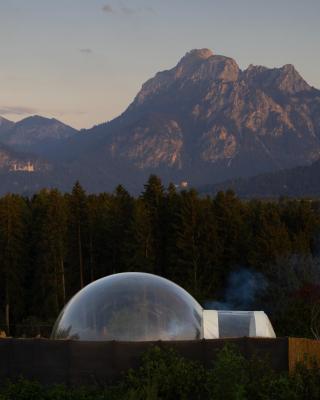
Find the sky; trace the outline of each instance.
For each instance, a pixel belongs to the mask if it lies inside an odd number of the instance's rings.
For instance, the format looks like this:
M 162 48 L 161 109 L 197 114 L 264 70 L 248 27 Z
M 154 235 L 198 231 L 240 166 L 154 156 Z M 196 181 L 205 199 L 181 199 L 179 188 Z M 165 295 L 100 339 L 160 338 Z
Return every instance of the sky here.
M 320 89 L 320 0 L 107 0 L 0 0 L 0 115 L 14 121 L 36 114 L 58 119 L 77 128 L 86 128 L 110 120 L 123 112 L 132 101 L 144 82 L 159 71 L 172 68 L 187 51 L 196 48 L 210 48 L 213 52 L 234 58 L 242 69 L 252 64 L 276 67 L 289 63 L 294 65 L 308 83 Z

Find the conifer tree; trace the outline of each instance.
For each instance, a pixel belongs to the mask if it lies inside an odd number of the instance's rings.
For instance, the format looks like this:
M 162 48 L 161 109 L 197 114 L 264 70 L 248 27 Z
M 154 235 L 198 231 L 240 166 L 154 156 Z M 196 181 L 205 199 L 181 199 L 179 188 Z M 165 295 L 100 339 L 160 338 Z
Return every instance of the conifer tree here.
M 292 250 L 291 243 L 286 225 L 281 220 L 279 210 L 275 204 L 268 204 L 256 203 L 255 207 L 252 210 L 252 215 L 253 219 L 251 222 L 253 230 L 252 240 L 248 256 L 249 263 L 253 266 L 259 269 L 263 268 L 267 271 L 268 265 L 275 265 L 280 258 L 289 255 Z
M 25 271 L 25 263 L 26 251 L 25 242 L 27 238 L 27 232 L 28 210 L 26 203 L 22 197 L 17 195 L 9 194 L 0 199 L 0 278 L 1 276 L 0 284 L 4 294 L 4 318 L 7 334 L 10 334 L 11 320 L 16 321 L 23 315 L 24 306 L 23 302 L 23 298 Z
M 227 275 L 230 267 L 232 266 L 246 263 L 246 255 L 250 240 L 250 234 L 247 219 L 245 206 L 235 195 L 233 191 L 230 190 L 225 193 L 222 192 L 218 193 L 214 200 L 214 211 L 217 224 L 217 231 L 223 252 L 220 264 L 225 266 Z
M 196 296 L 199 292 L 200 271 L 201 267 L 200 262 L 200 239 L 201 235 L 200 230 L 201 217 L 200 216 L 200 203 L 197 194 L 194 190 L 181 193 L 181 208 L 179 214 L 179 222 L 176 228 L 176 245 L 178 250 L 176 264 L 176 276 L 179 277 L 179 282 L 184 282 L 183 286 L 187 288 Z
M 149 211 L 143 199 L 137 199 L 134 204 L 132 221 L 129 227 L 128 237 L 128 241 L 126 244 L 126 250 L 128 258 L 128 264 L 127 269 L 130 271 L 142 271 L 151 273 L 155 273 L 156 257 L 152 223 L 151 220 Z
M 127 241 L 130 240 L 128 235 L 129 235 L 130 226 L 132 222 L 133 214 L 133 206 L 134 202 L 133 199 L 123 186 L 119 185 L 115 190 L 112 198 L 112 202 L 110 212 L 109 242 L 110 256 L 110 260 L 112 264 L 112 273 L 125 271 L 129 261 L 126 253 L 127 247 Z
M 113 201 L 113 196 L 106 193 L 102 193 L 98 195 L 90 195 L 88 198 L 89 224 L 90 274 L 90 280 L 92 281 L 101 277 L 112 274 L 112 264 L 110 248 L 110 242 L 112 241 L 111 216 L 110 218 Z
M 164 235 L 163 234 L 164 240 L 163 253 L 164 262 L 166 266 L 166 276 L 170 279 L 176 282 L 179 282 L 179 278 L 176 274 L 177 248 L 176 244 L 177 242 L 177 227 L 180 221 L 181 197 L 180 193 L 178 193 L 174 184 L 170 183 L 167 189 L 166 194 L 164 201 L 163 223 Z
M 155 258 L 155 273 L 161 275 L 166 275 L 166 268 L 164 260 L 164 249 L 165 243 L 164 234 L 164 221 L 163 217 L 164 211 L 164 188 L 160 178 L 155 175 L 151 175 L 148 180 L 148 181 L 144 187 L 144 191 L 141 196 L 141 197 L 145 204 L 150 221 L 152 232 L 152 239 L 150 242 L 154 247 L 153 251 Z
M 79 283 L 78 288 L 83 288 L 86 281 L 86 260 L 88 252 L 88 206 L 86 193 L 78 181 L 77 181 L 73 187 L 71 195 L 67 196 L 69 212 L 68 211 L 69 223 L 69 242 L 70 246 L 69 251 L 69 262 L 71 266 L 78 270 Z
M 66 285 L 65 262 L 67 247 L 67 211 L 64 197 L 56 190 L 43 190 L 33 198 L 32 204 L 32 216 L 33 222 L 32 226 L 33 250 L 33 277 L 34 301 L 33 310 L 36 310 L 38 316 L 45 320 L 54 320 L 59 312 L 66 303 Z

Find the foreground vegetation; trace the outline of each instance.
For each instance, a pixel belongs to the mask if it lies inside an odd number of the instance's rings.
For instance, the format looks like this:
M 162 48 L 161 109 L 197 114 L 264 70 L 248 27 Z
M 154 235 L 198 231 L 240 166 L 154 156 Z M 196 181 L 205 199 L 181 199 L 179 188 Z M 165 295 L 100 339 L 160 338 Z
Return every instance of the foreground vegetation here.
M 46 388 L 34 382 L 30 382 L 22 379 L 16 382 L 7 382 L 0 387 L 0 400 L 158 400 L 211 400 L 320 400 L 320 369 L 315 365 L 308 370 L 302 365 L 297 366 L 296 371 L 291 374 L 285 373 L 276 373 L 269 368 L 266 360 L 253 359 L 247 360 L 234 348 L 228 346 L 221 350 L 210 367 L 206 369 L 199 364 L 182 358 L 172 351 L 164 351 L 156 347 L 149 351 L 143 358 L 140 368 L 134 371 L 129 371 L 119 382 L 94 388 L 70 389 L 63 386 L 57 386 Z
M 276 202 L 254 201 L 242 201 L 232 192 L 220 193 L 214 198 L 200 196 L 193 190 L 177 192 L 173 184 L 164 189 L 159 178 L 151 176 L 139 198 L 132 198 L 121 185 L 111 194 L 87 195 L 79 183 L 75 184 L 71 193 L 63 194 L 56 190 L 42 190 L 31 198 L 9 194 L 0 199 L 0 328 L 13 335 L 48 335 L 59 312 L 71 296 L 88 283 L 103 276 L 124 271 L 144 271 L 161 275 L 181 285 L 203 303 L 207 301 L 225 300 L 226 288 L 233 273 L 244 269 L 257 278 L 258 286 L 252 296 L 244 301 L 235 295 L 230 306 L 235 308 L 264 309 L 269 313 L 278 335 L 317 337 L 320 331 L 320 265 L 319 261 L 320 239 L 320 215 L 318 202 L 282 199 Z

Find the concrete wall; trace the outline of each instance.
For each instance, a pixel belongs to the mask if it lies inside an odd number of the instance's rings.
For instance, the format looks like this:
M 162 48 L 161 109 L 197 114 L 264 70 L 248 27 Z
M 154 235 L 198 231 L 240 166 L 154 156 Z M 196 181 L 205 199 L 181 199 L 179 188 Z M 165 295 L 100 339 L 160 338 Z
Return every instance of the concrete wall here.
M 173 348 L 181 355 L 191 360 L 196 360 L 207 366 L 211 365 L 216 353 L 227 343 L 234 343 L 245 356 L 249 357 L 256 355 L 269 360 L 273 368 L 277 371 L 285 371 L 294 364 L 294 357 L 290 354 L 290 350 L 296 352 L 300 345 L 300 354 L 302 358 L 304 349 L 312 351 L 313 346 L 305 347 L 305 343 L 295 342 L 296 339 L 279 338 L 275 339 L 245 338 L 239 339 L 222 339 L 195 341 L 157 342 L 96 342 L 58 341 L 39 339 L 0 339 L 0 382 L 6 379 L 15 379 L 20 376 L 38 381 L 44 384 L 62 383 L 71 386 L 89 384 L 103 384 L 119 378 L 121 374 L 131 368 L 136 368 L 139 364 L 141 355 L 150 347 L 156 345 L 165 348 Z M 320 342 L 316 346 L 319 351 L 319 361 L 320 359 Z

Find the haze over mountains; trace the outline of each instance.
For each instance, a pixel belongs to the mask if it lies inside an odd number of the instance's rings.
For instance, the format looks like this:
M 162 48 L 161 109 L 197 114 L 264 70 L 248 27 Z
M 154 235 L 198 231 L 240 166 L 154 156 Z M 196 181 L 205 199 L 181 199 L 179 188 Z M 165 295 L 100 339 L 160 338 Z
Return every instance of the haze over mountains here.
M 56 120 L 39 117 L 31 117 L 14 124 L 0 118 L 0 142 L 7 147 L 0 154 L 6 154 L 6 160 L 19 159 L 36 164 L 34 171 L 11 171 L 7 164 L 0 161 L 2 190 L 33 191 L 42 186 L 59 186 L 62 190 L 69 189 L 77 178 L 90 191 L 112 190 L 120 182 L 134 192 L 139 191 L 150 173 L 158 174 L 167 183 L 185 181 L 194 186 L 217 182 L 236 177 L 247 177 L 264 172 L 311 164 L 320 157 L 320 91 L 308 85 L 291 64 L 278 68 L 269 68 L 251 65 L 243 72 L 232 58 L 216 55 L 206 48 L 187 53 L 174 68 L 159 73 L 143 85 L 133 102 L 122 115 L 110 122 L 79 132 Z

